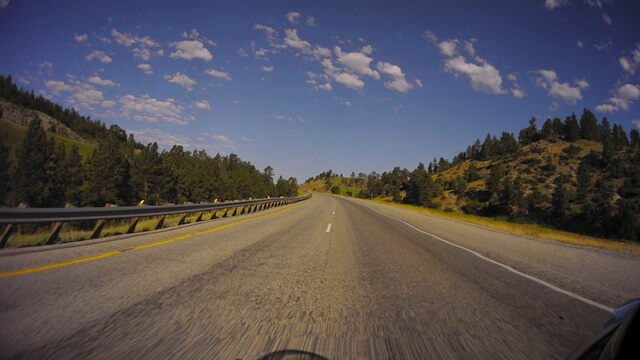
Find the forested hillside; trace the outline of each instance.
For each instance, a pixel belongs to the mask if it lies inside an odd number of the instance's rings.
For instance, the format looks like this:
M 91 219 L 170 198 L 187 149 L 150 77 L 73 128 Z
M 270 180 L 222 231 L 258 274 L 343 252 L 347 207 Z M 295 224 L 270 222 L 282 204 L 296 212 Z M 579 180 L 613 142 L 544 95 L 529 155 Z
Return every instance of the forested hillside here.
M 144 145 L 135 141 L 134 137 L 116 125 L 107 128 L 103 123 L 81 116 L 73 110 L 66 109 L 28 91 L 16 88 L 10 77 L 0 77 L 0 96 L 13 103 L 48 114 L 82 136 L 95 142 L 98 148 L 83 162 L 76 145 L 66 150 L 62 143 L 47 135 L 39 118 L 29 119 L 25 138 L 15 151 L 16 156 L 11 159 L 5 134 L 0 133 L 0 205 L 16 206 L 22 203 L 32 207 L 58 207 L 70 204 L 77 206 L 131 205 L 143 200 L 148 204 L 198 202 L 206 202 L 274 196 L 292 196 L 297 194 L 297 182 L 295 178 L 284 179 L 280 177 L 274 184 L 273 169 L 269 166 L 261 172 L 250 163 L 242 160 L 235 154 L 210 156 L 203 150 L 186 151 L 182 146 L 174 146 L 168 151 L 160 150 L 156 143 Z
M 386 198 L 392 201 L 476 215 L 505 218 L 515 222 L 532 222 L 570 231 L 608 238 L 640 241 L 640 134 L 635 128 L 627 135 L 622 126 L 610 123 L 605 117 L 600 122 L 590 110 L 584 109 L 580 119 L 573 113 L 563 121 L 558 118 L 546 120 L 541 127 L 537 127 L 536 118 L 532 118 L 528 126 L 520 131 L 517 140 L 513 134 L 504 132 L 498 137 L 488 134 L 483 142 L 478 140 L 450 161 L 443 158 L 435 159 L 426 166 L 421 163 L 412 171 L 397 167 L 381 174 L 352 173 L 350 177 L 341 177 L 329 170 L 307 180 L 304 186 L 310 186 L 322 180 L 326 190 L 339 194 L 364 198 Z

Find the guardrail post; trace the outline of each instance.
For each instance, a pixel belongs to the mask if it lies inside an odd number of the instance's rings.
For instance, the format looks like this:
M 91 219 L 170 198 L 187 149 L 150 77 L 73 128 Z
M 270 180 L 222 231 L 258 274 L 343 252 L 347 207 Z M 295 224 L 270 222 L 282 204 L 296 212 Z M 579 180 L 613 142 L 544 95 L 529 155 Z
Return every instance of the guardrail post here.
M 57 222 L 53 224 L 51 233 L 47 239 L 45 243 L 45 245 L 49 245 L 53 244 L 57 241 L 58 237 L 60 231 L 62 226 L 62 222 Z
M 130 222 L 129 226 L 126 232 L 126 234 L 130 234 L 135 232 L 135 229 L 138 223 L 139 219 L 140 218 L 132 218 Z
M 185 221 L 188 214 L 186 213 L 182 215 L 177 225 L 178 226 L 185 224 Z
M 226 218 L 228 215 L 229 208 L 227 208 L 222 216 L 222 218 Z
M 236 216 L 238 208 L 236 207 L 235 207 L 233 212 L 231 216 L 234 217 L 232 216 Z
M 210 220 L 218 219 L 219 217 L 218 215 L 217 217 L 218 210 L 214 210 L 212 216 L 211 215 Z
M 99 238 L 100 234 L 102 231 L 106 223 L 106 221 L 104 220 L 98 220 L 90 237 L 90 239 L 95 239 Z
M 8 240 L 8 239 L 13 231 L 13 224 L 9 224 L 5 229 L 0 240 L 0 249 L 4 248 L 5 247 Z
M 241 211 L 240 214 L 241 215 L 245 214 L 246 212 L 246 206 L 243 206 Z
M 197 216 L 196 220 L 195 221 L 195 222 L 199 222 L 202 221 L 203 212 L 200 212 Z
M 154 227 L 154 230 L 157 230 L 162 228 L 163 227 L 164 221 L 166 217 L 166 215 L 162 215 Z

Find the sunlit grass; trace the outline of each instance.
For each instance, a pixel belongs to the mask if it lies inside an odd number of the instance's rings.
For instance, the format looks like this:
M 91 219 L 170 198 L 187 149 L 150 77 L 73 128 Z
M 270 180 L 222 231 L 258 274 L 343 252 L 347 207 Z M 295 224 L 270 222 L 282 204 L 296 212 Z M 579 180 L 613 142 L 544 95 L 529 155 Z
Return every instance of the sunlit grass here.
M 415 212 L 464 222 L 481 226 L 488 228 L 513 234 L 529 236 L 571 244 L 617 251 L 636 255 L 640 255 L 640 244 L 632 242 L 597 238 L 579 234 L 572 233 L 546 227 L 536 224 L 525 224 L 513 223 L 505 220 L 482 217 L 455 212 L 446 212 L 439 210 L 431 209 L 405 204 L 401 204 L 383 200 L 373 200 L 373 202 L 392 206 L 409 210 Z

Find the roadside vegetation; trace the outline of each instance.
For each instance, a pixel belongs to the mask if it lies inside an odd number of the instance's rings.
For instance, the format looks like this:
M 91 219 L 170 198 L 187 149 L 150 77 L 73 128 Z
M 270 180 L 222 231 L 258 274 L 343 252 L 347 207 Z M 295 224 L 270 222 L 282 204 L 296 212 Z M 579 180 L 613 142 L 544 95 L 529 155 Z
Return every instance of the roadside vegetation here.
M 188 151 L 177 145 L 168 150 L 161 150 L 156 143 L 142 144 L 115 124 L 107 128 L 105 124 L 80 115 L 74 110 L 66 109 L 26 90 L 18 89 L 9 77 L 0 76 L 0 206 L 56 207 L 73 206 L 123 206 L 139 204 L 142 200 L 149 205 L 163 204 L 208 203 L 218 201 L 287 196 L 295 196 L 298 191 L 297 180 L 291 176 L 288 180 L 281 176 L 275 181 L 273 168 L 268 165 L 262 172 L 249 162 L 241 160 L 236 154 L 210 156 L 203 150 Z M 46 238 L 49 225 L 24 225 L 8 241 L 11 246 L 42 243 Z M 66 224 L 60 237 L 63 242 L 86 238 L 94 224 Z M 112 223 L 103 231 L 105 235 L 123 233 L 126 229 L 126 223 Z M 12 117 L 12 123 L 4 120 L 5 112 Z M 153 226 L 149 224 L 141 222 L 137 229 Z M 171 226 L 172 217 L 165 220 L 165 226 Z M 19 123 L 24 123 L 27 127 L 16 124 L 16 116 Z M 24 119 L 25 113 L 33 117 Z M 64 133 L 64 138 L 56 133 Z
M 571 113 L 564 121 L 558 118 L 546 120 L 540 128 L 535 118 L 531 119 L 528 126 L 520 131 L 517 138 L 511 133 L 503 132 L 499 138 L 488 133 L 483 143 L 479 139 L 450 161 L 443 158 L 435 159 L 426 166 L 421 163 L 412 171 L 397 167 L 388 172 L 343 176 L 327 171 L 307 180 L 302 187 L 323 183 L 322 191 L 368 199 L 378 199 L 393 203 L 417 206 L 441 214 L 495 228 L 498 224 L 507 231 L 583 244 L 592 240 L 572 238 L 569 233 L 579 234 L 610 240 L 640 242 L 640 133 L 634 128 L 628 135 L 620 124 L 612 124 L 604 117 L 600 122 L 590 110 L 584 109 L 580 118 Z

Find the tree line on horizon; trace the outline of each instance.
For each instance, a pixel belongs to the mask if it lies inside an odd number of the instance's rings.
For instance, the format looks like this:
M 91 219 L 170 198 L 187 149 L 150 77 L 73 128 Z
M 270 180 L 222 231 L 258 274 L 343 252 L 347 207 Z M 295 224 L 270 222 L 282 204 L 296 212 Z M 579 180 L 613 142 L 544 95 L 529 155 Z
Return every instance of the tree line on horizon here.
M 210 156 L 203 150 L 186 151 L 182 146 L 175 145 L 169 150 L 160 150 L 156 142 L 142 145 L 130 134 L 116 125 L 107 128 L 103 123 L 91 120 L 40 97 L 35 97 L 32 92 L 17 88 L 11 81 L 11 77 L 0 77 L 0 97 L 38 111 L 40 104 L 53 109 L 52 117 L 59 111 L 70 116 L 66 124 L 70 129 L 94 140 L 97 146 L 84 162 L 76 144 L 66 149 L 64 144 L 45 132 L 40 119 L 36 117 L 29 122 L 25 137 L 12 158 L 4 140 L 6 135 L 0 133 L 0 205 L 15 206 L 22 204 L 32 207 L 61 207 L 67 204 L 78 206 L 133 205 L 144 199 L 147 204 L 176 204 L 220 201 L 297 195 L 297 181 L 293 176 L 285 180 L 281 175 L 275 182 L 273 168 L 269 165 L 262 172 L 249 162 L 241 160 L 236 154 Z
M 398 167 L 382 173 L 358 174 L 352 173 L 349 178 L 342 178 L 343 184 L 361 189 L 356 195 L 361 198 L 390 197 L 393 201 L 436 209 L 441 208 L 446 191 L 455 194 L 462 211 L 468 214 L 504 218 L 518 222 L 533 222 L 565 230 L 610 238 L 640 241 L 640 133 L 634 128 L 627 134 L 620 124 L 611 125 L 606 117 L 600 122 L 590 110 L 585 108 L 579 120 L 573 113 L 563 121 L 558 118 L 547 119 L 539 129 L 533 117 L 528 126 L 519 132 L 517 140 L 512 133 L 504 132 L 498 137 L 488 134 L 483 142 L 478 140 L 450 161 L 443 158 L 435 159 L 426 166 L 422 162 L 412 171 Z M 338 186 L 332 189 L 331 178 L 339 177 L 330 170 L 306 181 L 324 180 L 328 189 L 335 193 L 341 192 Z M 575 143 L 581 140 L 602 144 L 602 151 L 592 150 L 583 156 L 579 155 L 582 147 Z M 546 153 L 542 141 L 563 144 L 562 153 L 554 157 Z M 446 171 L 454 167 L 463 169 L 462 175 L 450 176 Z M 469 184 L 483 179 L 484 187 L 479 190 L 470 188 Z M 480 162 L 490 163 L 480 171 Z M 578 164 L 573 169 L 569 163 Z M 455 211 L 446 207 L 443 211 Z

